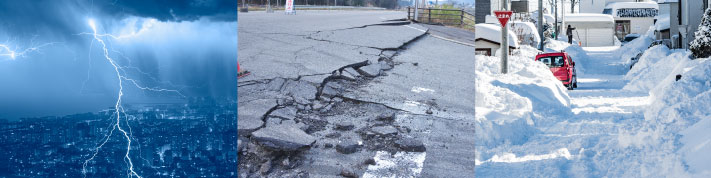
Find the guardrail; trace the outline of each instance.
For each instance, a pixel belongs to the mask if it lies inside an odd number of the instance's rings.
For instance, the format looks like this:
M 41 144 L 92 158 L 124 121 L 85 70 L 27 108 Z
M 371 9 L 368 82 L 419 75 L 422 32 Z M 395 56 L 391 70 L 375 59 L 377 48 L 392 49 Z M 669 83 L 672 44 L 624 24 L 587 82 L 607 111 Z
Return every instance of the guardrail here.
M 466 29 L 474 30 L 475 26 L 475 21 L 474 15 L 462 9 L 447 9 L 425 8 L 417 8 L 418 14 L 418 18 L 414 19 L 415 8 L 411 7 L 407 7 L 408 16 L 408 20 L 413 20 L 420 23 L 430 24 L 434 24 L 450 26 L 455 26 Z

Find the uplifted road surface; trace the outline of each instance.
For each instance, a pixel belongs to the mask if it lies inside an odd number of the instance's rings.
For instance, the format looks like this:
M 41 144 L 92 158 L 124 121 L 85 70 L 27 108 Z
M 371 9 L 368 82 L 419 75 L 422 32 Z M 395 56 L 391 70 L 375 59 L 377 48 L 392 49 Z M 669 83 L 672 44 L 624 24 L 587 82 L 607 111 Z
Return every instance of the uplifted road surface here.
M 395 11 L 299 11 L 295 16 L 278 12 L 274 13 L 252 12 L 239 14 L 238 60 L 243 70 L 248 70 L 252 74 L 239 80 L 239 177 L 460 177 L 474 174 L 474 48 L 430 35 L 427 28 L 404 20 L 406 13 Z

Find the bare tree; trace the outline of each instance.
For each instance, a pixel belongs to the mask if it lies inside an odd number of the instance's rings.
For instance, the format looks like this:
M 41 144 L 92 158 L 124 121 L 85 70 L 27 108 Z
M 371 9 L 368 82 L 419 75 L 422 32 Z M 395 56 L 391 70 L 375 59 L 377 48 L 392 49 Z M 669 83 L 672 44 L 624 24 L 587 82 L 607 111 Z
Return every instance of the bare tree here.
M 580 0 L 570 0 L 571 8 L 571 13 L 575 13 L 574 9 L 575 5 L 580 3 Z

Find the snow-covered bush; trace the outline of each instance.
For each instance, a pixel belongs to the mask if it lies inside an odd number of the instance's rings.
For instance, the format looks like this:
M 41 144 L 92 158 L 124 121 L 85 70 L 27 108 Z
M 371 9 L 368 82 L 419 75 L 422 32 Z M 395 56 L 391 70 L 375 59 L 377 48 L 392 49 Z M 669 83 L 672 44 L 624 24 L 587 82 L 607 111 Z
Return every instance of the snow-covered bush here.
M 711 56 L 711 8 L 706 10 L 698 29 L 695 33 L 695 38 L 690 44 L 690 48 L 695 58 L 705 58 Z

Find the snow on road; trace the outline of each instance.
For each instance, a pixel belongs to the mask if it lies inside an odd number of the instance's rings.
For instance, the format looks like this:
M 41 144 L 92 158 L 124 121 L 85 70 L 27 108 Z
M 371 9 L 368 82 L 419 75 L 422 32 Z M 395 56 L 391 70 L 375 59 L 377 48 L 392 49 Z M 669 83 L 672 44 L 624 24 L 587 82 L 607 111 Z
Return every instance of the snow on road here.
M 630 52 L 646 50 L 647 39 L 641 38 L 624 47 L 582 48 L 575 46 L 565 47 L 558 43 L 551 48 L 565 49 L 579 65 L 578 89 L 563 93 L 569 99 L 569 106 L 562 100 L 538 101 L 526 92 L 544 94 L 540 88 L 557 87 L 540 81 L 532 84 L 507 86 L 495 84 L 508 77 L 527 76 L 526 69 L 514 68 L 508 76 L 486 71 L 499 66 L 478 60 L 499 60 L 482 57 L 477 58 L 477 120 L 476 177 L 706 177 L 711 174 L 711 141 L 707 133 L 711 126 L 711 111 L 707 111 L 711 106 L 711 62 L 707 59 L 689 60 L 687 51 L 670 51 L 657 46 L 645 52 L 638 65 L 629 72 Z M 674 75 L 683 73 L 684 77 L 678 82 L 674 82 Z M 529 55 L 512 56 L 515 64 L 517 58 L 534 57 Z M 545 81 L 554 79 L 542 77 Z M 542 71 L 529 69 L 536 73 Z M 680 105 L 673 102 L 685 103 Z

